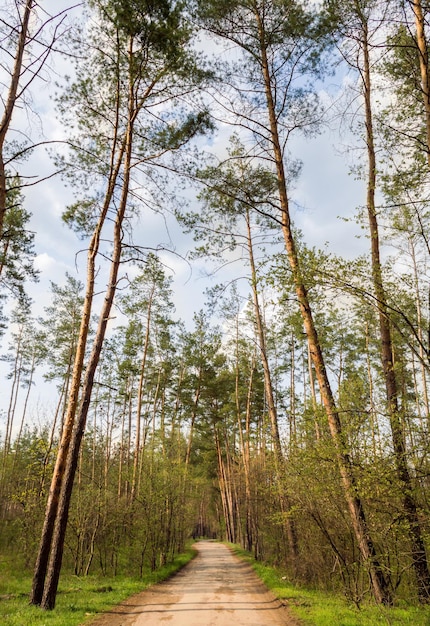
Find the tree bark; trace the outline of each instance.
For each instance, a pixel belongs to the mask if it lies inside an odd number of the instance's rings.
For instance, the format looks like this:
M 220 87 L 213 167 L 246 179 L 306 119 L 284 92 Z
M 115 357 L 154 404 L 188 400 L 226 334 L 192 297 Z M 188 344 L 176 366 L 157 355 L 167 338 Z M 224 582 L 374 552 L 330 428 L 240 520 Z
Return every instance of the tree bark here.
M 428 46 L 425 34 L 425 22 L 423 13 L 421 0 L 413 0 L 411 3 L 415 17 L 416 37 L 421 77 L 421 89 L 425 112 L 426 136 L 426 144 L 427 164 L 430 170 L 430 82 L 429 61 Z
M 111 158 L 109 180 L 101 212 L 89 245 L 87 257 L 87 283 L 79 334 L 75 356 L 66 414 L 64 420 L 61 439 L 52 478 L 46 509 L 40 544 L 35 567 L 30 603 L 37 605 L 41 604 L 52 541 L 62 485 L 77 411 L 89 328 L 93 302 L 96 271 L 96 260 L 99 248 L 102 229 L 106 220 L 127 145 L 127 140 L 119 142 L 118 129 L 116 127 L 111 152 Z M 119 109 L 119 87 L 118 85 L 117 100 L 117 106 Z
M 242 413 L 239 401 L 239 356 L 236 350 L 236 404 L 239 440 L 240 449 L 245 482 L 245 550 L 252 551 L 257 539 L 257 522 L 252 504 L 251 476 L 250 469 L 250 433 L 251 403 L 255 369 L 255 355 L 253 354 L 250 366 L 246 403 L 245 424 L 245 433 L 243 432 Z M 238 331 L 237 334 L 237 340 L 236 345 L 238 345 Z M 237 332 L 238 330 L 238 319 L 237 321 Z
M 284 490 L 281 482 L 282 474 L 285 470 L 284 461 L 279 431 L 277 411 L 275 401 L 271 374 L 266 345 L 266 338 L 259 300 L 257 285 L 257 274 L 255 264 L 251 229 L 249 209 L 247 209 L 246 214 L 247 236 L 247 243 L 251 273 L 251 284 L 253 296 L 254 308 L 261 359 L 263 367 L 266 398 L 271 427 L 271 432 L 275 455 L 275 465 L 276 481 L 279 497 L 279 502 L 281 511 L 285 520 L 285 526 L 290 554 L 294 570 L 298 561 L 298 543 L 296 527 L 294 521 L 289 514 L 291 507 L 290 499 L 288 495 Z
M 413 273 L 416 305 L 417 323 L 417 331 L 419 342 L 419 357 L 421 377 L 422 397 L 424 405 L 424 411 L 427 422 L 426 427 L 430 428 L 430 407 L 426 367 L 425 340 L 423 328 L 423 318 L 420 298 L 419 279 L 419 275 L 417 261 L 415 251 L 415 244 L 412 236 L 409 243 L 410 244 L 411 254 L 413 265 Z M 416 392 L 418 413 L 422 417 L 422 411 L 420 406 L 419 393 Z
M 4 160 L 4 145 L 17 99 L 20 79 L 22 72 L 23 58 L 27 40 L 30 18 L 34 3 L 34 0 L 26 0 L 17 44 L 13 69 L 4 111 L 0 124 L 0 240 L 3 235 L 4 223 L 6 211 L 6 199 L 7 191 L 6 174 Z
M 135 498 L 139 464 L 141 441 L 141 424 L 142 402 L 144 381 L 146 372 L 146 363 L 149 345 L 150 336 L 151 314 L 152 305 L 155 289 L 155 284 L 154 284 L 150 294 L 147 309 L 147 321 L 144 346 L 143 345 L 143 350 L 138 387 L 137 407 L 136 412 L 136 437 L 133 464 L 133 469 L 130 499 L 132 503 Z

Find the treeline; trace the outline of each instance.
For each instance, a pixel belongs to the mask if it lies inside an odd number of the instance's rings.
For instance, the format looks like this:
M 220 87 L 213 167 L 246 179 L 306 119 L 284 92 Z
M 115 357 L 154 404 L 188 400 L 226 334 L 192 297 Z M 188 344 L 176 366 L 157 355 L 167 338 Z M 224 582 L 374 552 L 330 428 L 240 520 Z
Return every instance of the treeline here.
M 282 292 L 274 305 L 275 289 L 270 285 L 271 302 L 265 305 L 267 351 L 278 415 L 282 457 L 277 464 L 252 302 L 246 306 L 236 292 L 217 298 L 225 314 L 221 329 L 211 328 L 208 315 L 195 316 L 195 330 L 187 331 L 174 319 L 169 282 L 155 257 L 143 269 L 119 308 L 127 314 L 127 325 L 117 327 L 104 346 L 76 480 L 66 540 L 65 563 L 79 575 L 100 569 L 107 574 L 139 574 L 142 567 L 156 567 L 182 546 L 189 536 L 214 536 L 241 543 L 257 557 L 281 564 L 295 580 L 344 590 L 357 603 L 368 590 L 367 573 L 357 553 L 334 458 L 335 454 L 309 359 L 307 340 L 296 312 L 288 310 L 291 294 Z M 337 311 L 330 290 L 324 287 L 320 298 L 319 324 L 324 333 L 324 351 L 329 355 L 342 421 L 361 496 L 393 587 L 400 596 L 413 597 L 415 585 L 408 546 L 408 528 L 402 516 L 402 493 L 397 483 L 378 354 L 375 311 L 351 300 Z M 10 443 L 2 458 L 3 550 L 21 558 L 27 568 L 33 565 L 58 438 L 65 411 L 65 394 L 60 392 L 56 419 L 42 430 L 26 427 Z M 427 416 L 423 407 L 417 410 L 416 385 L 422 371 L 400 333 L 395 339 L 405 369 L 411 368 L 404 380 L 405 434 L 416 494 L 422 514 L 427 510 Z M 67 361 L 61 366 L 60 355 L 67 358 L 78 333 L 68 301 L 80 301 L 75 282 L 70 280 L 66 288 L 53 287 L 64 307 L 57 302 L 55 319 L 51 314 L 40 328 L 42 346 L 53 346 L 46 357 L 56 356 L 58 391 L 67 389 Z M 13 343 L 17 378 L 30 380 L 28 357 L 37 347 L 26 319 L 19 329 L 26 341 Z M 46 324 L 56 326 L 48 333 Z
M 63 216 L 88 244 L 86 285 L 67 275 L 65 285 L 52 285 L 52 299 L 42 319 L 34 320 L 16 271 L 11 284 L 21 301 L 11 317 L 10 388 L 3 441 L 1 484 L 4 551 L 18 541 L 26 567 L 37 557 L 31 602 L 53 608 L 62 558 L 79 576 L 99 567 L 103 573 L 138 573 L 166 562 L 190 536 L 214 536 L 243 544 L 256 558 L 277 562 L 293 580 L 343 591 L 357 605 L 370 593 L 378 603 L 389 605 L 401 598 L 424 603 L 430 599 L 428 456 L 429 415 L 428 206 L 430 147 L 430 77 L 427 37 L 427 7 L 418 2 L 328 2 L 310 9 L 295 2 L 254 1 L 150 4 L 99 0 L 90 3 L 85 31 L 72 35 L 86 53 L 78 59 L 75 77 L 59 96 L 59 113 L 69 132 L 69 150 L 57 159 L 76 190 L 77 201 Z M 310 248 L 294 226 L 294 183 L 301 169 L 292 152 L 295 134 L 314 134 L 330 116 L 335 100 L 355 137 L 355 173 L 363 183 L 363 205 L 355 218 L 368 237 L 369 255 L 353 260 Z M 171 279 L 159 253 L 145 251 L 133 237 L 133 224 L 144 206 L 160 212 L 166 202 L 196 242 L 194 255 L 220 264 L 238 262 L 247 286 L 221 285 L 209 292 L 207 310 L 196 313 L 191 331 L 175 318 Z M 25 424 L 33 377 L 42 369 L 58 388 L 58 406 L 42 430 Z M 216 125 L 232 132 L 224 157 L 192 151 Z M 199 189 L 191 211 L 172 201 L 173 180 L 185 180 Z M 327 73 L 334 61 L 346 88 L 329 93 Z M 200 35 L 217 60 L 196 54 L 194 35 Z M 18 178 L 5 198 L 5 212 L 17 199 Z M 100 289 L 99 263 L 110 276 Z M 22 243 L 28 259 L 32 241 Z

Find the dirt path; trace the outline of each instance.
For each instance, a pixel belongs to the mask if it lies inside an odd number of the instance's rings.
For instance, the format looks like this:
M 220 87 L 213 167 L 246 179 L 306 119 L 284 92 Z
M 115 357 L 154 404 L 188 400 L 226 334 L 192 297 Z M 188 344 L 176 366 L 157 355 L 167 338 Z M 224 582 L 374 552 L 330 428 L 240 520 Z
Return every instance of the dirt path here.
M 298 626 L 299 622 L 292 617 L 287 610 L 264 586 L 255 574 L 250 566 L 236 558 L 224 545 L 207 541 L 200 541 L 194 545 L 198 552 L 197 557 L 173 578 L 138 594 L 91 622 L 91 626 L 268 626 L 277 625 L 290 626 Z

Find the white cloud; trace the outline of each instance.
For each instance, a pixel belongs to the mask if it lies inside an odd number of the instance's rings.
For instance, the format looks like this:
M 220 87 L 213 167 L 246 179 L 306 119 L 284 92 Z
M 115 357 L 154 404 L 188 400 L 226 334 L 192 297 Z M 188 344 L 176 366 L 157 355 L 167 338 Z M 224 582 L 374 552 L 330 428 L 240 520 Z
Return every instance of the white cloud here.
M 56 265 L 56 260 L 47 253 L 41 253 L 36 256 L 34 263 L 36 270 L 43 272 L 48 272 L 53 269 Z

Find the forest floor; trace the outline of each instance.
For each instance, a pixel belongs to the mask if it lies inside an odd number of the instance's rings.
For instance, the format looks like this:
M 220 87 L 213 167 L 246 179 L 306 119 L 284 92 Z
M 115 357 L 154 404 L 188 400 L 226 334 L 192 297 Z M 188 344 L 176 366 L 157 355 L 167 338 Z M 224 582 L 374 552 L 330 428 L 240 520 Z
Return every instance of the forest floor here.
M 197 556 L 175 576 L 168 580 L 131 597 L 105 614 L 88 623 L 88 626 L 159 626 L 163 624 L 171 626 L 258 626 L 299 626 L 299 622 L 290 614 L 288 610 L 263 584 L 248 564 L 236 558 L 226 546 L 209 541 L 199 541 L 194 546 L 198 552 Z

